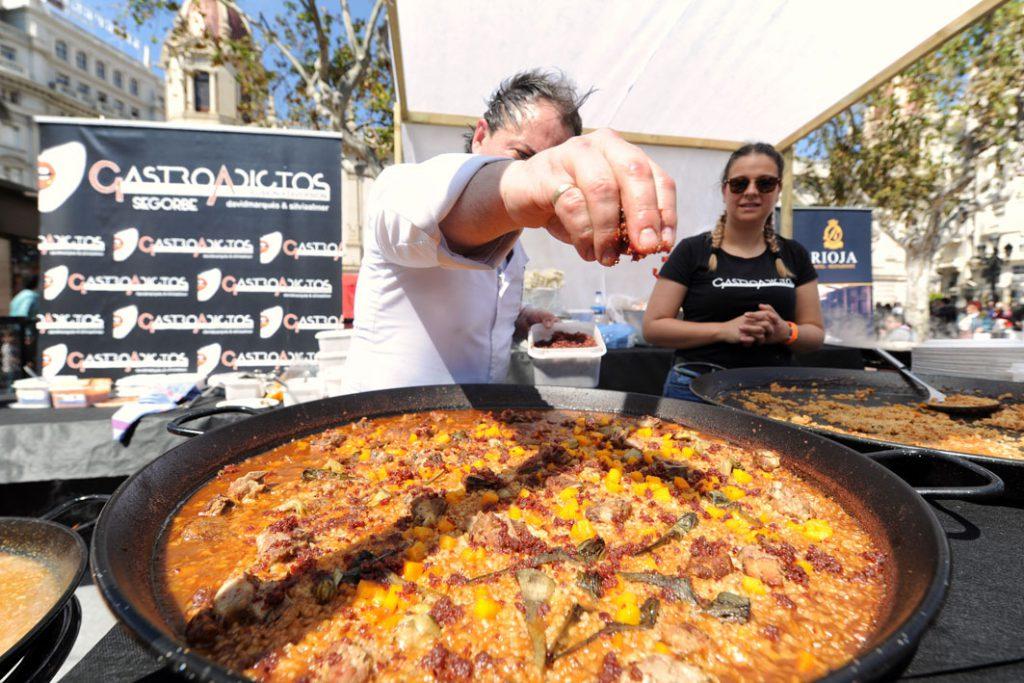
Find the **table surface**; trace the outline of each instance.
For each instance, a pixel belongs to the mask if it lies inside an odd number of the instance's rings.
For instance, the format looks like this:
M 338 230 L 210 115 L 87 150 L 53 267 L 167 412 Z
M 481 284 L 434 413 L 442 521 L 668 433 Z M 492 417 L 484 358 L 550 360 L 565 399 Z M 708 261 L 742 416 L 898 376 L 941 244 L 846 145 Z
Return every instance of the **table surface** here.
M 1024 573 L 1022 550 L 1024 546 L 1024 508 L 943 500 L 931 504 L 946 533 L 951 547 L 953 562 L 951 583 L 944 609 L 923 637 L 919 649 L 900 680 L 957 683 L 1024 681 L 1024 603 L 1020 586 Z M 119 626 L 112 629 L 62 680 L 72 683 L 102 681 L 170 681 L 179 679 L 170 668 L 163 666 Z

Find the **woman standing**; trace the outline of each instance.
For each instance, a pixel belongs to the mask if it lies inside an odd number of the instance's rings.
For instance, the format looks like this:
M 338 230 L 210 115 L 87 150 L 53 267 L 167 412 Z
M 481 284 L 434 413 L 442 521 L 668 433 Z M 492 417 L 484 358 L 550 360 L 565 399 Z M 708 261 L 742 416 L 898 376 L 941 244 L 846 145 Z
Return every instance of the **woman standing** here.
M 784 160 L 769 143 L 751 143 L 731 154 L 720 180 L 725 209 L 714 230 L 679 241 L 662 269 L 644 315 L 643 334 L 650 343 L 677 349 L 675 365 L 667 377 L 663 394 L 670 397 L 699 400 L 689 389 L 690 379 L 710 369 L 791 364 L 793 351 L 807 352 L 819 349 L 825 337 L 815 270 L 806 249 L 796 242 L 777 236 L 774 229 L 773 212 L 779 197 Z M 684 320 L 676 319 L 681 310 Z

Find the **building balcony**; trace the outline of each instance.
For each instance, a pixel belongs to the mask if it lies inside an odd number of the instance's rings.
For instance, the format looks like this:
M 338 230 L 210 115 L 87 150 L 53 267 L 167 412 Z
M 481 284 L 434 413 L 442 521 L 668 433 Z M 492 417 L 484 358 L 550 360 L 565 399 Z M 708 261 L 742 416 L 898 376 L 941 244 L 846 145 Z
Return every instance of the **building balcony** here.
M 26 70 L 24 66 L 17 62 L 2 58 L 0 58 L 0 69 L 23 76 L 26 74 Z

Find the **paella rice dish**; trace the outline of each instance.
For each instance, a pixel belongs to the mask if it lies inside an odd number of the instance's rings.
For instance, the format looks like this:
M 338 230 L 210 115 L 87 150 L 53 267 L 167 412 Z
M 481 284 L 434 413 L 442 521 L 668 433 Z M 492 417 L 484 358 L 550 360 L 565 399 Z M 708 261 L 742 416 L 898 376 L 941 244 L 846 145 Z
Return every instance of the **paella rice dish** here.
M 612 681 L 689 682 L 817 679 L 854 659 L 888 616 L 894 568 L 891 551 L 870 521 L 860 520 L 788 466 L 778 452 L 741 446 L 674 423 L 648 418 L 555 410 L 455 410 L 366 419 L 296 440 L 222 469 L 178 510 L 162 536 L 153 575 L 163 608 L 190 648 L 251 679 L 266 681 Z
M 1000 396 L 1001 407 L 986 418 L 972 419 L 936 412 L 919 403 L 871 405 L 869 400 L 876 392 L 869 388 L 844 393 L 828 394 L 822 391 L 773 383 L 767 389 L 745 391 L 736 396 L 736 405 L 757 414 L 803 426 L 818 428 L 838 433 L 927 448 L 1012 459 L 1024 459 L 1024 403 L 1014 402 L 1012 394 Z M 964 394 L 951 396 L 946 400 L 967 407 L 992 400 Z

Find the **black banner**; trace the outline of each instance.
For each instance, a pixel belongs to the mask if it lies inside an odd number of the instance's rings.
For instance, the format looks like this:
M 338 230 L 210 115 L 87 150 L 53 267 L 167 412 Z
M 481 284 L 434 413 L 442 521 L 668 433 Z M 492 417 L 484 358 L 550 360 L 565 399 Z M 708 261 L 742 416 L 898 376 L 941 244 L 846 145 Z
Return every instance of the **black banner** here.
M 297 361 L 312 360 L 317 347 L 315 332 L 341 325 L 341 143 L 338 138 L 235 128 L 186 129 L 159 125 L 98 124 L 40 120 L 39 186 L 40 242 L 44 287 L 38 322 L 43 373 L 118 377 L 130 373 L 190 371 L 269 370 Z

